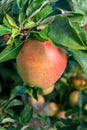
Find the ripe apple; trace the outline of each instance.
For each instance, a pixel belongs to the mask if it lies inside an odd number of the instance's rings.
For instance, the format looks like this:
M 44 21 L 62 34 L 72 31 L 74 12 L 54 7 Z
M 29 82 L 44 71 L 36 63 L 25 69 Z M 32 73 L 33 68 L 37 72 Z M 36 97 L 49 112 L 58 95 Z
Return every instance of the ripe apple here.
M 36 40 L 30 39 L 25 41 L 24 45 L 18 55 L 16 60 L 17 62 L 17 67 L 19 75 L 21 76 L 25 85 L 28 85 L 32 87 L 38 87 L 44 89 L 52 87 L 59 78 L 60 78 L 64 71 L 66 67 L 67 61 L 67 56 L 65 51 L 55 47 L 50 41 L 41 42 Z
M 72 92 L 69 97 L 70 104 L 73 106 L 75 106 L 79 103 L 78 102 L 79 91 L 76 90 Z
M 87 86 L 87 83 L 84 78 L 73 78 L 72 82 L 75 88 L 79 90 L 85 89 L 84 88 L 86 84 Z
M 59 113 L 55 116 L 58 118 L 68 119 L 66 118 L 71 119 L 72 117 L 70 114 L 67 118 L 65 114 L 67 112 L 64 110 L 59 111 L 61 112 L 57 112 Z
M 49 116 L 51 116 L 51 117 L 55 115 L 56 115 L 56 114 L 59 110 L 59 109 L 58 105 L 54 102 L 50 102 L 48 106 L 49 108 L 48 107 L 49 111 Z

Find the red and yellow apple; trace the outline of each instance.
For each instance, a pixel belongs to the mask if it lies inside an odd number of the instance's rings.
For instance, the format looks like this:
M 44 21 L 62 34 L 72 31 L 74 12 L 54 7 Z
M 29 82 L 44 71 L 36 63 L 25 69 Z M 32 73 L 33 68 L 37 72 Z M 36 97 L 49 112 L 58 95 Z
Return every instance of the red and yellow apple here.
M 80 90 L 84 89 L 85 85 L 87 85 L 87 80 L 86 82 L 84 78 L 73 78 L 72 81 L 73 84 L 76 89 Z
M 25 85 L 28 85 L 32 87 L 38 87 L 44 89 L 50 88 L 50 87 L 54 86 L 55 82 L 61 77 L 66 67 L 67 63 L 67 55 L 65 51 L 61 49 L 57 48 L 49 41 L 41 42 L 36 40 L 30 39 L 31 40 L 26 40 L 16 59 L 17 63 L 17 66 L 18 72 L 22 79 Z
M 71 115 L 67 116 L 66 115 L 66 111 L 65 110 L 61 110 L 61 111 L 57 113 L 56 117 L 59 118 L 68 119 L 66 118 L 70 119 L 73 117 Z

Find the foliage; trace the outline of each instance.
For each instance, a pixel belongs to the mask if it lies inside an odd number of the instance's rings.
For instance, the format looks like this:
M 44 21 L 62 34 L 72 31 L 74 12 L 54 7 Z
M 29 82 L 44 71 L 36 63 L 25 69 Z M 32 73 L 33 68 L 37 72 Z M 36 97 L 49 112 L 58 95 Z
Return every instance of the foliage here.
M 1 0 L 0 3 L 0 129 L 3 130 L 34 130 L 69 130 L 67 129 L 83 130 L 87 129 L 87 80 L 87 67 L 86 69 L 87 61 L 87 30 L 84 25 L 87 24 L 87 9 L 86 5 L 87 1 L 85 0 L 81 1 L 81 0 L 26 0 Z M 37 99 L 39 93 L 42 91 L 36 88 L 31 88 L 27 89 L 27 86 L 24 86 L 17 72 L 16 68 L 16 64 L 15 60 L 19 52 L 23 45 L 25 40 L 30 38 L 36 39 L 41 41 L 50 40 L 57 47 L 64 48 L 67 52 L 68 58 L 68 62 L 66 70 L 63 75 L 58 82 L 56 82 L 54 91 L 50 95 L 44 96 L 45 100 L 44 105 L 37 106 L 32 104 L 30 98 L 32 97 Z M 55 116 L 51 117 L 49 115 L 49 102 L 55 102 L 59 107 L 59 111 L 65 110 L 66 117 L 64 118 Z M 70 103 L 69 98 L 70 94 L 76 90 L 79 92 L 78 101 L 78 105 L 74 106 Z M 78 79 L 84 79 L 85 84 L 80 84 L 77 88 L 72 79 Z M 71 116 L 71 118 L 67 117 Z

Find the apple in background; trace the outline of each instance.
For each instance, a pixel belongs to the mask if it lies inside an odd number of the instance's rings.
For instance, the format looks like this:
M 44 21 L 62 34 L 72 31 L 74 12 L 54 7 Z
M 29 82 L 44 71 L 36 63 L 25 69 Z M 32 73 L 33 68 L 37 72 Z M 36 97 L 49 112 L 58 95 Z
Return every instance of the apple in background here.
M 77 77 L 73 78 L 72 82 L 74 86 L 76 89 L 80 90 L 84 89 L 85 85 L 87 85 L 87 83 L 84 78 L 75 78 Z
M 79 91 L 76 91 L 76 90 L 72 92 L 69 97 L 69 101 L 72 106 L 77 106 L 78 105 L 78 101 Z
M 23 46 L 18 55 L 16 59 L 17 63 L 17 66 L 18 72 L 22 79 L 25 85 L 28 85 L 32 87 L 38 87 L 43 89 L 47 89 L 53 87 L 55 83 L 62 75 L 66 67 L 67 63 L 67 56 L 65 51 L 61 49 L 55 47 L 50 41 L 40 42 L 36 40 L 31 39 L 26 41 L 25 41 Z
M 86 25 L 85 23 L 84 28 L 87 33 L 87 24 Z
M 49 107 L 49 102 L 45 101 L 45 99 L 43 95 L 39 94 L 38 95 L 38 100 L 37 100 L 30 96 L 28 97 L 28 101 L 29 105 L 33 107 L 33 112 L 36 116 L 37 114 L 40 115 L 45 116 L 46 115 L 47 116 L 49 112 L 49 108 L 48 105 Z
M 54 86 L 50 87 L 46 89 L 42 89 L 42 93 L 43 95 L 47 95 L 53 92 L 54 88 Z
M 35 111 L 40 111 L 38 112 L 42 111 L 42 110 L 45 105 L 45 99 L 43 95 L 39 94 L 38 95 L 38 99 L 37 100 L 30 96 L 28 97 L 28 101 L 30 105 L 34 108 Z
M 10 35 L 9 34 L 5 34 L 4 36 L 3 34 L 3 38 L 6 42 L 10 37 Z
M 87 110 L 87 104 L 85 104 L 84 109 L 86 112 Z
M 68 119 L 66 118 L 70 119 L 73 117 L 71 115 L 67 116 L 65 115 L 66 111 L 65 110 L 61 110 L 61 111 L 57 113 L 56 117 L 59 118 Z
M 38 95 L 38 99 L 37 100 L 32 97 L 31 97 L 30 101 L 31 99 L 32 104 L 39 104 L 43 105 L 45 102 L 45 100 L 43 96 L 39 94 Z
M 51 116 L 51 117 L 56 115 L 56 114 L 59 110 L 59 106 L 54 102 L 50 102 L 48 106 L 49 112 L 49 114 L 47 115 Z

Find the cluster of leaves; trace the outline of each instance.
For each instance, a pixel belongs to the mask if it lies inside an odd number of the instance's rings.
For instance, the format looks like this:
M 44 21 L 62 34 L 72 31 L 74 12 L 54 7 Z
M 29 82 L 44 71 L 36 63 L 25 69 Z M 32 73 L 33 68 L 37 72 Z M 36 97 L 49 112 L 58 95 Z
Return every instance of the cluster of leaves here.
M 87 33 L 83 26 L 87 23 L 87 11 L 86 6 L 87 0 L 80 1 L 82 0 L 15 0 L 17 1 L 11 0 L 1 0 L 0 3 L 0 73 L 0 78 L 1 76 L 0 85 L 0 129 L 3 130 L 7 129 L 10 130 L 32 130 L 34 125 L 37 120 L 39 125 L 38 130 L 66 130 L 70 129 L 85 130 L 87 127 L 87 119 L 86 117 L 87 113 L 87 109 L 84 109 L 84 107 L 87 103 L 86 98 L 87 100 L 87 93 L 86 86 L 84 90 L 79 91 L 79 99 L 77 107 L 72 107 L 69 103 L 68 97 L 70 93 L 74 90 L 73 83 L 70 88 L 71 78 L 77 74 L 76 67 L 81 70 L 81 75 L 87 80 L 87 67 L 86 69 L 87 61 Z M 71 119 L 62 119 L 54 117 L 50 118 L 46 116 L 42 116 L 34 113 L 32 108 L 29 104 L 27 99 L 28 95 L 27 94 L 27 90 L 22 84 L 17 74 L 15 69 L 11 72 L 9 65 L 15 64 L 15 59 L 19 52 L 25 40 L 31 38 L 33 38 L 42 41 L 49 40 L 58 47 L 64 48 L 67 52 L 69 57 L 68 60 L 68 65 L 65 73 L 63 77 L 58 82 L 55 87 L 55 91 L 51 94 L 46 97 L 51 101 L 55 101 L 56 103 L 60 104 L 61 109 L 66 109 L 66 116 L 71 115 L 74 117 Z M 28 92 L 30 95 L 36 98 L 35 91 L 31 89 Z M 5 92 L 9 89 L 6 87 L 3 89 L 7 89 L 3 92 L 2 86 L 7 86 L 11 89 L 9 93 Z M 13 61 L 9 64 L 8 60 Z M 3 75 L 3 71 L 7 71 Z M 75 61 L 78 62 L 72 65 Z M 14 76 L 12 76 L 14 70 Z M 59 97 L 58 101 L 56 97 Z M 7 67 L 7 69 L 3 67 Z M 74 65 L 74 70 L 73 68 Z

